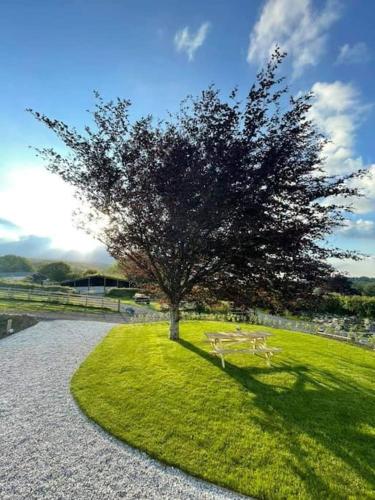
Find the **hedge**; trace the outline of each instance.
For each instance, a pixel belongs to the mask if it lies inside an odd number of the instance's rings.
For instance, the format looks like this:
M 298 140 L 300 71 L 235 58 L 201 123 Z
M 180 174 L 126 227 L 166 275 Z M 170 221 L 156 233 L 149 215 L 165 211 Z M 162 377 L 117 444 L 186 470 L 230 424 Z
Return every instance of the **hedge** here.
M 139 293 L 139 289 L 135 288 L 113 288 L 105 295 L 109 297 L 128 299 L 132 299 L 134 297 L 135 293 Z
M 366 318 L 375 319 L 375 297 L 355 295 L 349 296 L 333 293 L 324 296 L 321 303 L 320 310 L 323 312 L 332 314 L 356 316 Z

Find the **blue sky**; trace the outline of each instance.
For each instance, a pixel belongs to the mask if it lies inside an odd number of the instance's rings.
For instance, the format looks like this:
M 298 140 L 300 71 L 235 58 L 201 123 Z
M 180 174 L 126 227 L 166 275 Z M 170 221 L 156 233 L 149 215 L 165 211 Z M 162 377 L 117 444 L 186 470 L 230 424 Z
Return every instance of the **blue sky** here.
M 93 105 L 92 90 L 97 89 L 108 99 L 120 96 L 133 100 L 133 117 L 148 113 L 163 117 L 168 109 L 173 111 L 187 94 L 196 94 L 213 82 L 225 93 L 237 84 L 243 96 L 252 83 L 257 70 L 276 42 L 288 51 L 289 57 L 283 68 L 293 93 L 313 89 L 317 97 L 312 117 L 333 141 L 326 152 L 329 172 L 345 173 L 359 167 L 368 169 L 371 175 L 360 183 L 368 198 L 356 201 L 356 212 L 344 230 L 338 232 L 330 241 L 343 248 L 358 249 L 372 256 L 360 263 L 342 262 L 337 266 L 354 274 L 375 275 L 375 157 L 373 133 L 375 126 L 375 37 L 373 28 L 375 5 L 372 0 L 255 0 L 188 2 L 171 1 L 81 0 L 62 1 L 52 0 L 2 0 L 0 8 L 0 57 L 3 76 L 0 83 L 0 253 L 11 252 L 34 256 L 105 259 L 105 253 L 96 243 L 72 225 L 72 213 L 76 206 L 71 189 L 45 171 L 29 146 L 56 145 L 55 138 L 24 110 L 30 107 L 79 127 L 88 120 L 86 109 Z

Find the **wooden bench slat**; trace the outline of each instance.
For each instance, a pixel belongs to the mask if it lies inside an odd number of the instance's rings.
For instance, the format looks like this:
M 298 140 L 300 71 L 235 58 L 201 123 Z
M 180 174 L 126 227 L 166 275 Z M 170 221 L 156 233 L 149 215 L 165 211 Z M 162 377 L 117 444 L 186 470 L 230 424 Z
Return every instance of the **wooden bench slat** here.
M 266 348 L 260 348 L 250 349 L 252 348 L 246 349 L 214 349 L 213 353 L 226 354 L 247 353 L 258 353 L 256 352 L 265 353 L 270 353 L 279 352 L 282 350 L 279 348 L 274 348 L 268 347 Z
M 272 335 L 268 333 L 254 332 L 240 332 L 236 333 L 230 332 L 227 333 L 223 332 L 219 332 L 217 333 L 206 333 L 207 338 L 212 339 L 233 339 L 242 338 L 249 339 L 264 338 L 272 336 Z

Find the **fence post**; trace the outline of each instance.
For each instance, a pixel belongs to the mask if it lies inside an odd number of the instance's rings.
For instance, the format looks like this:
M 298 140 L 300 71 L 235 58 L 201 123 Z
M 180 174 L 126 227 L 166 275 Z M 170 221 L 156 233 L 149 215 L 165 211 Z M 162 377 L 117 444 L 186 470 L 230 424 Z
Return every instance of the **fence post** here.
M 118 312 L 122 311 L 121 310 L 121 306 L 120 299 L 118 299 Z
M 7 322 L 6 330 L 6 334 L 7 334 L 11 333 L 12 327 L 12 319 L 8 319 Z

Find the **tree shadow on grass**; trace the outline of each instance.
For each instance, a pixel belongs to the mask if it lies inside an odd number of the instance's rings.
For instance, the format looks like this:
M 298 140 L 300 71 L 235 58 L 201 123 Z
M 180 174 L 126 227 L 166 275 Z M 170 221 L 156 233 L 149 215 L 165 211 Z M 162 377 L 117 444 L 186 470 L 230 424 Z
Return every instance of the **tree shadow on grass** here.
M 375 487 L 375 472 L 373 466 L 375 462 L 375 439 L 363 429 L 370 429 L 374 423 L 375 393 L 331 372 L 313 367 L 277 362 L 273 367 L 239 367 L 226 360 L 225 372 L 254 396 L 248 402 L 262 411 L 261 416 L 252 417 L 254 424 L 259 425 L 267 431 L 276 433 L 281 437 L 286 429 L 289 433 L 281 446 L 287 446 L 296 459 L 289 467 L 301 478 L 308 489 L 316 496 L 316 492 L 335 494 L 316 472 L 317 468 L 309 460 L 308 451 L 300 445 L 299 435 L 304 434 L 340 459 L 368 483 L 370 489 Z M 179 344 L 222 370 L 220 360 L 191 342 L 181 339 Z M 288 387 L 275 385 L 259 380 L 264 375 L 270 375 L 279 373 L 291 374 L 293 381 Z M 337 471 L 337 479 L 346 473 Z M 269 381 L 269 376 L 264 379 Z

